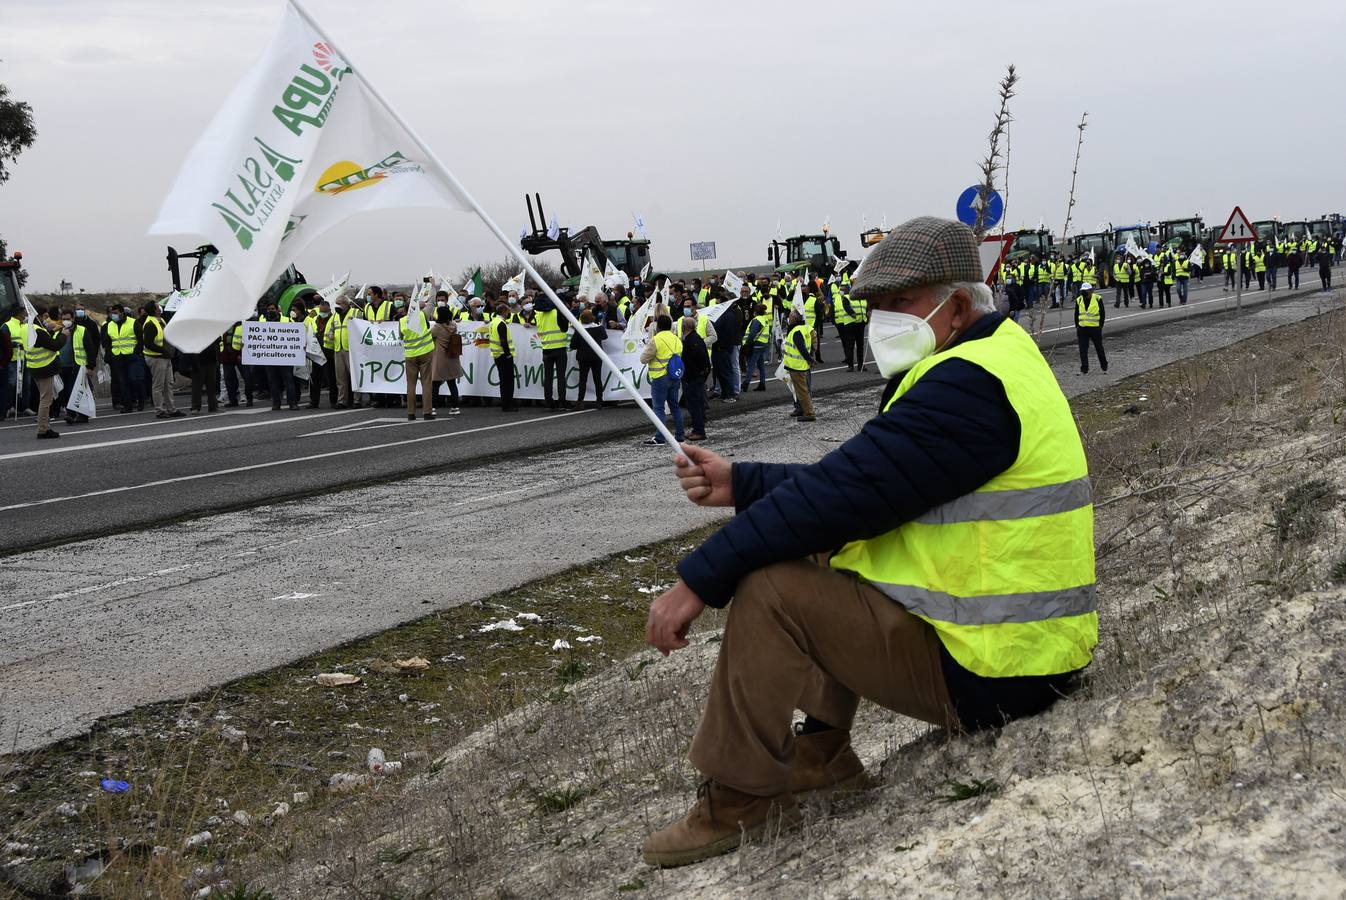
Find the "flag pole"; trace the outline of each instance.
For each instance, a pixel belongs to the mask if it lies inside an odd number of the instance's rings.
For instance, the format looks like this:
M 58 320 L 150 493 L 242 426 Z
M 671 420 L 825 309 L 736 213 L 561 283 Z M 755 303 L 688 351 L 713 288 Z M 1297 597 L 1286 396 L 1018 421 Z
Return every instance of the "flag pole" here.
M 362 78 L 364 86 L 394 120 L 405 130 L 433 167 L 471 207 L 478 217 L 520 263 L 576 331 L 615 376 L 677 456 L 683 456 L 678 443 L 661 418 L 644 400 L 627 374 L 623 372 L 581 325 L 567 305 L 563 303 L 544 279 L 534 268 L 521 248 L 512 241 L 444 164 L 428 145 L 370 81 Z M 299 15 L 355 70 L 358 78 L 360 71 L 345 52 L 308 11 L 301 0 L 286 0 Z

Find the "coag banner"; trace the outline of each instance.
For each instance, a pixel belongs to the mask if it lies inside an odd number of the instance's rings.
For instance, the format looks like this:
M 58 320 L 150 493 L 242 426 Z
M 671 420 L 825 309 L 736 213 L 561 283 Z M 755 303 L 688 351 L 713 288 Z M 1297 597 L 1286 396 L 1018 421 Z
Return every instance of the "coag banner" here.
M 405 395 L 407 388 L 404 356 L 399 324 L 395 322 L 373 323 L 351 317 L 348 321 L 352 390 L 357 392 Z M 499 376 L 491 355 L 484 322 L 458 322 L 458 328 L 463 340 L 462 364 L 464 375 L 457 382 L 461 396 L 499 397 Z M 525 326 L 509 325 L 516 349 L 515 397 L 519 399 L 544 399 L 542 350 L 535 329 Z M 611 332 L 603 347 L 616 364 L 627 372 L 643 398 L 649 399 L 651 395 L 647 366 L 639 361 L 640 346 L 623 341 L 620 332 Z M 576 397 L 579 383 L 579 369 L 573 351 L 569 356 L 566 372 L 567 397 Z M 605 397 L 616 399 L 623 393 L 617 378 L 604 368 L 600 375 Z

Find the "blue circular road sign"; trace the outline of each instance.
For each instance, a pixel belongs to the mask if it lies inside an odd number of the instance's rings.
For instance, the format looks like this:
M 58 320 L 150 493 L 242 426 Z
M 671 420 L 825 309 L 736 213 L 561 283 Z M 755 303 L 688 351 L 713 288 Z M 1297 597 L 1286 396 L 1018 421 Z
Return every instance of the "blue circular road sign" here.
M 975 225 L 977 220 L 979 196 L 982 188 L 979 184 L 966 189 L 959 197 L 956 204 L 956 213 L 959 220 L 970 227 Z M 983 229 L 993 227 L 999 222 L 1003 214 L 1004 207 L 1003 200 L 997 191 L 991 191 L 986 197 L 984 214 L 982 220 Z

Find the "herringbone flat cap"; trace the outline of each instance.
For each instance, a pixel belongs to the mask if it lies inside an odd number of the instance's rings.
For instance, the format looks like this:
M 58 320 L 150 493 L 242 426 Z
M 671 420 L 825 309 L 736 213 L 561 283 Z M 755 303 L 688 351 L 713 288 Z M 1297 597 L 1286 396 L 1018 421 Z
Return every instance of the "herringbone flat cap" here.
M 894 228 L 864 259 L 852 286 L 852 296 L 867 297 L 933 283 L 968 282 L 984 281 L 978 250 L 978 242 L 972 230 L 960 222 L 927 216 L 912 219 Z

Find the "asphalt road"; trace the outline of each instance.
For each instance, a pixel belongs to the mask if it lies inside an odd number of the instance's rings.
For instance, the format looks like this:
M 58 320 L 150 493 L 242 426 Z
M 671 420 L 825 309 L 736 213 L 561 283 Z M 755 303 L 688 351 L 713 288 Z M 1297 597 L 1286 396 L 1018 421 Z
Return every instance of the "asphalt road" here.
M 401 409 L 273 411 L 266 405 L 161 421 L 151 411 L 129 414 L 107 413 L 89 424 L 61 428 L 60 441 L 37 442 L 32 418 L 0 424 L 0 483 L 8 487 L 0 503 L 0 555 L 217 512 L 440 470 L 470 467 L 544 447 L 571 445 L 624 435 L 634 438 L 653 432 L 633 403 L 614 409 L 553 413 L 531 408 L 505 417 L 495 408 L 468 408 L 458 417 L 408 423 Z M 1234 304 L 1213 278 L 1193 291 L 1188 305 L 1160 310 L 1108 309 L 1107 332 L 1110 338 L 1131 329 L 1224 312 Z M 880 381 L 876 372 L 846 373 L 836 332 L 828 326 L 823 345 L 824 363 L 814 372 L 815 395 Z M 789 402 L 785 385 L 773 381 L 765 393 L 746 392 L 738 404 L 711 403 L 711 435 L 726 415 Z M 1044 348 L 1075 342 L 1068 310 L 1046 312 L 1039 338 Z M 1245 306 L 1286 301 L 1288 292 L 1245 294 Z M 639 456 L 647 452 L 634 439 L 617 456 Z
M 619 430 L 629 426 L 601 422 L 608 413 L 586 413 L 559 420 L 532 416 L 502 431 L 517 449 L 470 469 L 447 470 L 284 502 L 259 502 L 243 510 L 97 537 L 0 557 L 0 752 L 28 750 L 86 729 L 99 717 L 155 701 L 177 698 L 442 609 L 475 600 L 591 560 L 680 534 L 727 512 L 694 508 L 677 492 L 666 449 L 640 447 L 628 437 L 592 438 L 582 445 L 554 447 L 563 422 Z M 1309 294 L 1229 314 L 1206 315 L 1158 329 L 1121 330 L 1107 339 L 1111 370 L 1079 377 L 1073 346 L 1059 345 L 1046 353 L 1069 396 L 1341 306 L 1341 294 Z M 817 459 L 854 433 L 874 411 L 880 382 L 874 380 L 821 398 L 818 423 L 794 423 L 780 405 L 760 406 L 711 422 L 711 447 L 740 458 L 801 462 Z M 297 472 L 400 454 L 428 445 L 461 452 L 456 440 L 479 440 L 468 419 L 462 428 L 439 432 L 434 423 L 406 427 L 427 441 L 361 453 L 316 449 L 345 455 L 250 472 Z M 53 459 L 21 470 L 32 474 L 16 489 L 38 488 L 48 477 L 69 494 L 71 468 Z M 154 488 L 156 498 L 198 492 L 214 484 L 210 477 Z M 403 440 L 390 428 L 375 432 L 375 444 Z M 44 506 L 59 511 L 82 501 L 58 501 Z M 217 477 L 240 484 L 250 479 L 243 473 Z M 308 416 L 310 433 L 330 420 Z M 87 466 L 100 466 L 100 456 L 89 452 Z

